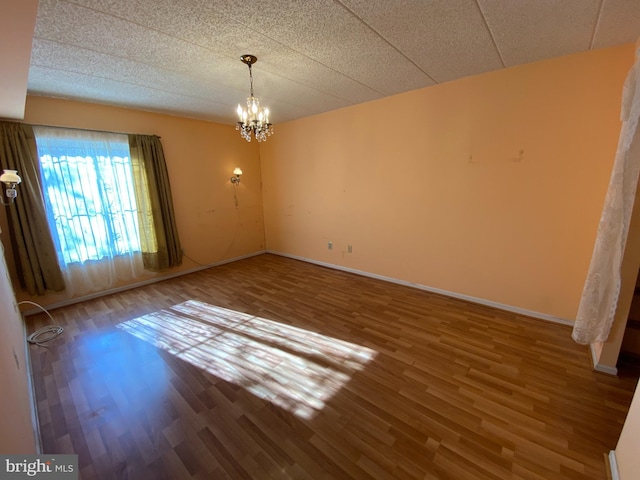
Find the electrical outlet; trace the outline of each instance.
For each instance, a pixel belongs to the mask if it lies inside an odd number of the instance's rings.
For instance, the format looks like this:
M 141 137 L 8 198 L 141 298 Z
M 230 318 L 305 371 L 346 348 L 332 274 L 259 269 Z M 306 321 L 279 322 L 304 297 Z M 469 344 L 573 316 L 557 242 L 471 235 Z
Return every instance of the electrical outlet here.
M 352 245 L 349 244 L 348 247 L 347 251 L 349 252 L 347 253 L 352 253 Z
M 329 241 L 328 244 L 328 250 L 332 250 L 333 248 L 333 242 Z

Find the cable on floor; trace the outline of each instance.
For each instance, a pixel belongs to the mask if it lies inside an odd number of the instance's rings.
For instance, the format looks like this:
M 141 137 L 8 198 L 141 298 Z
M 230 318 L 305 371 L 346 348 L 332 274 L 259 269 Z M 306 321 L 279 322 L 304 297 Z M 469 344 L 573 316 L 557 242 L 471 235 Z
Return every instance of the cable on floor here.
M 43 311 L 51 320 L 54 324 L 42 327 L 31 334 L 27 337 L 27 341 L 32 344 L 35 344 L 39 346 L 45 346 L 46 343 L 62 334 L 65 329 L 59 325 L 55 325 L 55 321 L 50 313 L 43 307 L 37 303 L 30 301 L 20 301 L 17 305 L 26 304 L 34 305 Z

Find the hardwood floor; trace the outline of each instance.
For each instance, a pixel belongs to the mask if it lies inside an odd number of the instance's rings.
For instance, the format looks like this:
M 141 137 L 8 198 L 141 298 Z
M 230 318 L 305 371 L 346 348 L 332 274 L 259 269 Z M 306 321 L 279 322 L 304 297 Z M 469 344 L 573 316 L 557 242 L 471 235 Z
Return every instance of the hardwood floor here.
M 82 479 L 414 479 L 606 479 L 604 455 L 616 445 L 638 376 L 622 372 L 618 378 L 592 372 L 587 349 L 571 341 L 570 328 L 400 286 L 271 255 L 264 255 L 52 311 L 65 333 L 46 347 L 29 346 L 44 452 L 78 454 Z M 49 321 L 43 313 L 28 318 L 31 332 Z

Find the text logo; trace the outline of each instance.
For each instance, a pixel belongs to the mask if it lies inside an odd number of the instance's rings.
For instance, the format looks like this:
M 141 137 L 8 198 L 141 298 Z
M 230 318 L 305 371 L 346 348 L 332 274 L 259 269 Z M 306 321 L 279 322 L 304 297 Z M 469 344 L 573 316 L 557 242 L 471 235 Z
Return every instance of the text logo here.
M 78 480 L 78 455 L 44 455 L 0 455 L 0 480 L 11 479 L 15 480 L 24 479 L 71 480 Z

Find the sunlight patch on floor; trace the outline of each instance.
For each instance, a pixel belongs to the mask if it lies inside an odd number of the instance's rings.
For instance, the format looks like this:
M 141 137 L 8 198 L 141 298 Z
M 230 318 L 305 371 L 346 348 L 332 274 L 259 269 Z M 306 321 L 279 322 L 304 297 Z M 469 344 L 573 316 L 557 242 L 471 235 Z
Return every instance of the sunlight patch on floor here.
M 377 355 L 374 350 L 348 342 L 285 324 L 193 300 L 163 310 L 121 323 L 117 327 L 227 381 L 243 387 L 253 394 L 291 412 L 300 417 L 310 419 L 348 382 L 354 372 L 361 369 Z

